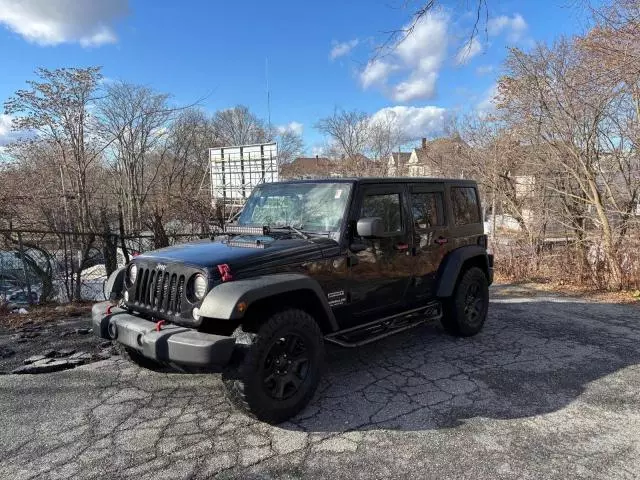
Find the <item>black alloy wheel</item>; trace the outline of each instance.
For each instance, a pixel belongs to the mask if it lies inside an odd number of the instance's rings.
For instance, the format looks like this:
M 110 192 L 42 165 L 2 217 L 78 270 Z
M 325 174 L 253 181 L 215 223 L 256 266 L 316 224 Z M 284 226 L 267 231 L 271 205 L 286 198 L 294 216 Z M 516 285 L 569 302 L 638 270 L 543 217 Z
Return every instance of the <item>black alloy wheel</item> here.
M 303 338 L 295 334 L 289 334 L 274 341 L 266 356 L 263 367 L 264 387 L 271 397 L 278 400 L 282 400 L 290 398 L 297 392 L 309 373 L 309 353 Z

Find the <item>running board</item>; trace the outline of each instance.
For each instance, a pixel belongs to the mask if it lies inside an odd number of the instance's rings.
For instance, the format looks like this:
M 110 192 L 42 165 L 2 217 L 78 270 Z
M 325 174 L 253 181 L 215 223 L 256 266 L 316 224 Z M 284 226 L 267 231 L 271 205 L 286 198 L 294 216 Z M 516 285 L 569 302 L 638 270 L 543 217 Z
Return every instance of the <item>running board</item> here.
M 326 341 L 345 347 L 356 347 L 373 342 L 385 337 L 414 327 L 427 321 L 440 319 L 442 316 L 442 310 L 440 302 L 432 302 L 424 306 L 353 327 L 329 334 L 324 337 Z

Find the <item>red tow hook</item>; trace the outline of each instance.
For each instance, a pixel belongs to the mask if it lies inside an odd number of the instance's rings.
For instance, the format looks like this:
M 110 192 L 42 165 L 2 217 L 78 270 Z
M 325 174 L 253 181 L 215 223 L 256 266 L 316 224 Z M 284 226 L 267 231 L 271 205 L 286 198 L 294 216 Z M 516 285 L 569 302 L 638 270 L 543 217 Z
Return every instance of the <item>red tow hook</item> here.
M 217 268 L 219 273 L 221 277 L 222 282 L 232 281 L 233 280 L 233 276 L 230 268 L 228 264 L 219 264 L 221 265 L 217 265 Z
M 156 322 L 155 329 L 158 332 L 160 332 L 162 327 L 166 323 L 165 320 L 160 320 Z
M 112 312 L 113 305 L 109 305 L 107 308 L 106 313 L 106 315 L 111 315 L 111 310 Z

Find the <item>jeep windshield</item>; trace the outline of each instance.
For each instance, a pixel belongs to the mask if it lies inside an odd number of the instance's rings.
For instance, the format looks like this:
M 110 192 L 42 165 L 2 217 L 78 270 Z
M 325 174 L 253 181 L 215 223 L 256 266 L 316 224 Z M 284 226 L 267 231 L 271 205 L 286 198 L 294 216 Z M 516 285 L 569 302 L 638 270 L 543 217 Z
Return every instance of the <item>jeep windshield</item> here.
M 237 221 L 237 225 L 244 226 L 268 226 L 272 228 L 292 228 L 301 230 L 307 233 L 321 233 L 334 232 L 340 229 L 345 213 L 352 184 L 335 182 L 337 183 L 283 183 L 263 184 L 256 187 L 248 199 L 244 208 Z

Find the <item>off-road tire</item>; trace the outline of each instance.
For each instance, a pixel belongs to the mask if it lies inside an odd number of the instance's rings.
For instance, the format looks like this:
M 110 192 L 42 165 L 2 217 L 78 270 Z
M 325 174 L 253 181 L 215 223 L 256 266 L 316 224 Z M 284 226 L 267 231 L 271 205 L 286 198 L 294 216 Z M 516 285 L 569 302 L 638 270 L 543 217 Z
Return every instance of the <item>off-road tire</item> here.
M 488 283 L 485 273 L 479 267 L 472 267 L 462 273 L 460 277 L 452 296 L 443 302 L 444 311 L 441 323 L 449 334 L 462 337 L 472 336 L 480 332 L 486 320 L 489 302 Z M 470 299 L 473 291 L 477 292 L 476 299 Z
M 233 365 L 224 372 L 222 377 L 229 399 L 233 405 L 257 419 L 274 424 L 280 423 L 294 416 L 306 406 L 312 398 L 318 386 L 324 363 L 324 345 L 322 333 L 317 323 L 311 315 L 299 309 L 287 309 L 273 313 L 258 329 L 256 334 L 241 333 L 238 337 L 238 345 Z M 269 369 L 267 365 L 274 349 L 283 339 L 292 337 L 301 340 L 309 358 L 305 376 L 291 397 L 280 399 L 274 398 L 269 391 L 267 379 Z

